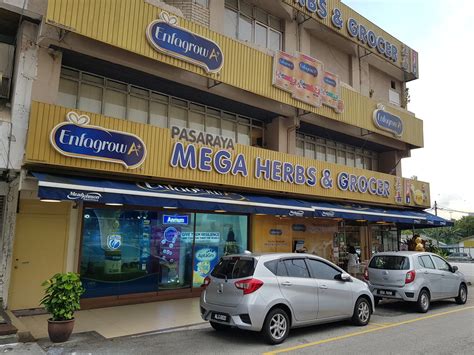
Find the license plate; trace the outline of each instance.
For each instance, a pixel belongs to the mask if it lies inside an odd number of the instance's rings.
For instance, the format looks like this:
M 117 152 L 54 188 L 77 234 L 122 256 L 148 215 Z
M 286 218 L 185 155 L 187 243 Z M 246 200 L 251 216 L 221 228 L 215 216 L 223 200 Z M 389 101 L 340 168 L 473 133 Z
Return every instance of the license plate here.
M 378 290 L 378 294 L 381 295 L 388 295 L 393 296 L 395 293 L 395 291 L 387 290 Z
M 212 319 L 217 320 L 223 322 L 228 322 L 228 315 L 219 313 L 212 313 Z

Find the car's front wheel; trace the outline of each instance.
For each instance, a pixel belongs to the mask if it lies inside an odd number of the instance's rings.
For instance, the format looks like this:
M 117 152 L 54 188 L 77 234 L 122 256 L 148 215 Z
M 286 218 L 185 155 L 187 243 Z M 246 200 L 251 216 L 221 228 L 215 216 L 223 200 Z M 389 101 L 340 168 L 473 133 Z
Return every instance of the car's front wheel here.
M 371 314 L 371 307 L 370 303 L 366 298 L 362 297 L 357 300 L 357 301 L 354 308 L 354 312 L 352 318 L 353 323 L 356 325 L 360 326 L 364 326 L 368 324 L 370 320 Z
M 426 289 L 422 289 L 424 290 L 421 290 L 417 301 L 417 308 L 420 313 L 425 313 L 429 310 L 430 304 L 430 297 L 429 293 Z
M 458 296 L 455 299 L 456 303 L 461 305 L 466 303 L 467 299 L 467 288 L 465 284 L 461 284 L 459 288 Z
M 268 313 L 266 318 L 262 329 L 262 333 L 267 343 L 273 345 L 282 343 L 287 337 L 289 333 L 290 325 L 289 318 L 287 314 L 283 309 L 279 308 L 275 308 Z

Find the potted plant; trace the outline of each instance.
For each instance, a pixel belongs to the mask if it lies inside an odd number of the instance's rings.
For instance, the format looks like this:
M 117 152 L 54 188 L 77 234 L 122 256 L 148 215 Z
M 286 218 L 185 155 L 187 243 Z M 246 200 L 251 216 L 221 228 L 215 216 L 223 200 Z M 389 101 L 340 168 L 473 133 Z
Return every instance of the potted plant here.
M 80 309 L 80 297 L 85 291 L 83 287 L 78 274 L 71 272 L 66 273 L 60 273 L 56 274 L 51 278 L 43 282 L 42 286 L 47 288 L 45 290 L 45 295 L 40 302 L 52 316 L 48 321 L 48 333 L 51 341 L 57 343 L 67 341 L 71 335 L 74 325 L 74 312 Z

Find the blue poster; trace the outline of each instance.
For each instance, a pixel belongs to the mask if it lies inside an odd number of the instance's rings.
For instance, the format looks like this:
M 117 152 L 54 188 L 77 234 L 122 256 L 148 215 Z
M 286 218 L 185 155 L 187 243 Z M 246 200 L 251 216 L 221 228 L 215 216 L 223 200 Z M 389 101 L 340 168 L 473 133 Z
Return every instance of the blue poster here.
M 195 248 L 194 260 L 193 281 L 193 287 L 199 287 L 203 284 L 205 276 L 208 276 L 218 262 L 219 261 L 218 248 L 217 246 L 202 246 L 196 245 Z

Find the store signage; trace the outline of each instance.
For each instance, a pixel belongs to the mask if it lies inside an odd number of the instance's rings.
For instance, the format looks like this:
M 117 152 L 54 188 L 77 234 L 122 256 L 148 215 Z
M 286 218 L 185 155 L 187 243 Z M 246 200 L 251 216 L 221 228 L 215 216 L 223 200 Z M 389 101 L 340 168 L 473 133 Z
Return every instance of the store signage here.
M 72 200 L 80 200 L 90 202 L 99 202 L 103 195 L 97 192 L 84 192 L 70 191 L 67 196 L 67 199 Z
M 195 242 L 196 244 L 203 243 L 219 243 L 220 241 L 220 233 L 218 232 L 196 232 Z M 186 242 L 193 242 L 194 233 L 192 232 L 187 232 L 183 231 L 182 233 L 181 231 L 181 240 L 185 241 Z
M 106 129 L 98 126 L 89 125 L 90 120 L 89 116 L 72 111 L 66 114 L 67 121 L 55 126 L 50 134 L 50 143 L 60 154 L 71 157 L 122 164 L 126 169 L 134 169 L 142 165 L 146 157 L 146 147 L 142 139 L 134 134 Z
M 340 83 L 337 75 L 324 70 L 324 64 L 316 59 L 301 53 L 297 52 L 294 56 L 282 51 L 278 51 L 274 53 L 272 83 L 276 87 L 285 91 L 290 92 L 293 98 L 299 101 L 304 102 L 315 107 L 319 107 L 325 105 L 333 108 L 336 113 L 342 113 L 344 109 L 344 104 L 340 97 Z
M 226 149 L 234 149 L 234 142 L 232 138 L 228 137 L 224 137 L 219 135 L 215 135 L 210 133 L 206 133 L 192 129 L 184 128 L 173 126 L 171 129 L 171 137 L 174 139 L 184 140 L 191 143 L 195 143 Z
M 210 173 L 215 172 L 224 175 L 230 174 L 247 178 L 262 179 L 282 183 L 318 187 L 329 190 L 337 187 L 339 190 L 377 196 L 386 198 L 390 196 L 391 186 L 389 181 L 370 176 L 350 174 L 345 172 L 339 172 L 335 178 L 330 168 L 319 172 L 315 166 L 306 166 L 278 160 L 266 159 L 256 156 L 253 165 L 254 176 L 249 175 L 249 163 L 244 153 L 234 154 L 224 149 L 214 148 L 203 146 L 198 146 L 193 143 L 187 143 L 179 140 L 174 143 L 171 154 L 170 165 L 174 168 L 197 170 Z M 290 211 L 291 216 L 304 216 L 304 211 Z
M 327 0 L 295 0 L 292 2 L 296 4 L 301 8 L 303 8 L 311 14 L 315 14 L 322 20 L 326 19 L 329 16 L 331 16 L 331 23 L 336 29 L 340 30 L 344 27 L 344 23 L 346 23 L 346 28 L 349 35 L 356 40 L 372 49 L 376 49 L 377 52 L 394 62 L 397 62 L 398 58 L 398 50 L 396 46 L 392 44 L 383 37 L 378 35 L 373 31 L 367 28 L 363 25 L 357 22 L 357 20 L 353 18 L 349 18 L 345 22 L 342 12 L 339 8 L 335 7 L 329 11 L 328 9 Z
M 385 108 L 382 104 L 378 104 L 376 109 L 373 114 L 373 121 L 376 127 L 383 130 L 387 131 L 391 133 L 395 136 L 398 137 L 402 136 L 403 132 L 403 122 L 401 118 L 385 110 Z
M 223 65 L 224 60 L 224 56 L 222 51 L 218 44 L 211 40 L 188 30 L 177 25 L 178 18 L 170 15 L 166 12 L 162 11 L 160 15 L 160 19 L 154 21 L 149 24 L 146 31 L 146 36 L 150 44 L 157 50 L 166 54 L 183 60 L 199 66 L 203 68 L 210 73 L 214 73 L 219 72 Z
M 163 215 L 163 224 L 173 224 L 184 225 L 188 225 L 189 217 L 188 215 Z

